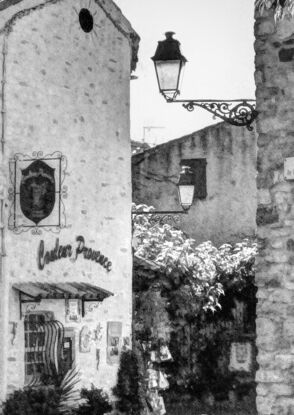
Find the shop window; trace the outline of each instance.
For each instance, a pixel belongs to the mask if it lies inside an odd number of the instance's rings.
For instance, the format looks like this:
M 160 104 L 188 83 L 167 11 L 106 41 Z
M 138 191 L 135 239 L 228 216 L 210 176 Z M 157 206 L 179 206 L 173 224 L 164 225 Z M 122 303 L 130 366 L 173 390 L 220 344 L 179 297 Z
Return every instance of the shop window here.
M 205 199 L 207 196 L 206 171 L 206 167 L 207 163 L 206 159 L 183 159 L 180 163 L 181 166 L 189 166 L 191 169 L 193 173 L 193 178 L 195 186 L 194 199 Z
M 30 314 L 26 315 L 24 321 L 25 349 L 25 375 L 26 383 L 30 382 L 35 378 L 40 378 L 41 375 L 45 373 L 46 359 L 46 332 L 44 328 L 46 322 L 53 321 L 53 313 L 43 312 L 45 313 L 39 312 L 40 313 Z
M 60 321 L 54 320 L 54 316 L 52 312 L 45 311 L 26 315 L 24 321 L 25 347 L 25 378 L 26 384 L 41 382 L 44 375 L 47 377 L 46 382 L 50 381 L 51 376 L 55 373 L 65 373 L 72 368 L 75 358 L 75 336 L 73 328 L 64 328 Z

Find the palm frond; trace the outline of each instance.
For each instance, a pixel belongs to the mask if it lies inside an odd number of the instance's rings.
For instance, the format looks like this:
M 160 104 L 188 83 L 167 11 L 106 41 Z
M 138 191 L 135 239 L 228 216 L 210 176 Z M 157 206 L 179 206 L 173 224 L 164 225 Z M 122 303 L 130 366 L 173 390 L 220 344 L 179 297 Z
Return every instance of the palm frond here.
M 70 408 L 76 408 L 80 400 L 80 393 L 79 388 L 76 387 L 80 381 L 80 374 L 79 370 L 75 367 L 74 367 L 68 371 L 63 378 L 61 383 L 59 387 L 61 396 L 60 405 L 60 412 L 66 414 Z

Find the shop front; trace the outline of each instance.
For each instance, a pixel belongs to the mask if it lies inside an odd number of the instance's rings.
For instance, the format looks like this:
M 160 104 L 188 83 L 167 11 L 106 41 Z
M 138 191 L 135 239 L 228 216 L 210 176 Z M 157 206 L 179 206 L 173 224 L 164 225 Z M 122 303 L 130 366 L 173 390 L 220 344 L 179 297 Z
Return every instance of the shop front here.
M 93 362 L 87 370 L 87 377 L 93 378 L 99 369 L 101 354 L 102 338 L 106 337 L 106 345 L 110 346 L 115 342 L 116 350 L 113 346 L 110 350 L 107 346 L 102 350 L 106 353 L 106 359 L 109 364 L 113 364 L 118 356 L 122 345 L 122 322 L 107 322 L 106 330 L 104 334 L 98 310 L 104 300 L 114 294 L 93 285 L 85 283 L 33 283 L 27 282 L 12 285 L 19 297 L 20 313 L 20 324 L 19 349 L 23 348 L 24 362 L 24 385 L 31 385 L 40 384 L 56 374 L 64 374 L 75 368 L 82 367 L 87 353 Z M 121 328 L 115 339 L 110 338 L 114 326 Z M 11 346 L 14 346 L 15 339 L 11 336 Z

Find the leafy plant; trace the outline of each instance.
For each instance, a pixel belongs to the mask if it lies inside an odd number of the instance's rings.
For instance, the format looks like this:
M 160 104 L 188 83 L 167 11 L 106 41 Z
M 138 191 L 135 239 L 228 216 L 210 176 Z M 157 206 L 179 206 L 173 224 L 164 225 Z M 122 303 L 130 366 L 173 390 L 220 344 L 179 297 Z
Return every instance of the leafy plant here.
M 59 410 L 60 400 L 60 394 L 54 387 L 50 387 L 34 388 L 31 387 L 16 391 L 11 395 L 8 398 L 3 404 L 2 410 L 4 415 L 55 415 L 60 414 Z
M 109 401 L 108 395 L 101 389 L 95 388 L 93 383 L 90 390 L 83 388 L 81 391 L 81 396 L 86 402 L 80 405 L 78 409 L 75 412 L 76 415 L 102 415 L 108 413 L 113 409 Z
M 131 350 L 128 350 L 121 353 L 120 364 L 117 381 L 117 385 L 113 389 L 114 395 L 118 398 L 117 403 L 117 409 L 120 411 L 129 415 L 139 415 L 144 407 L 143 402 L 141 377 L 138 359 L 135 352 Z
M 60 394 L 60 405 L 59 409 L 61 413 L 67 413 L 69 408 L 76 408 L 80 399 L 80 394 L 78 388 L 75 387 L 80 381 L 80 374 L 78 370 L 74 367 L 67 372 L 63 377 L 58 387 L 58 390 Z
M 52 363 L 50 366 L 50 374 L 44 374 L 41 379 L 42 383 L 45 385 L 54 386 L 54 387 L 60 398 L 59 401 L 59 413 L 67 413 L 69 408 L 73 408 L 77 407 L 80 396 L 79 392 L 76 386 L 80 381 L 80 374 L 78 370 L 74 367 L 66 372 L 63 368 L 61 364 L 57 370 L 56 365 Z
M 136 339 L 147 342 L 151 340 L 155 343 L 162 337 L 168 342 L 173 359 L 170 369 L 170 385 L 181 393 L 189 391 L 199 394 L 219 390 L 219 385 L 224 386 L 222 393 L 226 394 L 233 381 L 225 369 L 222 374 L 216 361 L 211 359 L 213 349 L 215 359 L 221 358 L 223 362 L 227 357 L 221 353 L 224 348 L 227 352 L 233 324 L 233 311 L 235 307 L 234 298 L 247 305 L 249 319 L 243 323 L 248 333 L 254 333 L 255 327 L 254 323 L 256 302 L 254 282 L 254 265 L 257 252 L 257 243 L 246 239 L 234 245 L 224 244 L 218 248 L 208 241 L 198 245 L 183 232 L 168 225 L 153 224 L 145 215 L 134 215 L 134 235 L 136 239 L 135 256 L 151 261 L 156 264 L 156 272 L 134 267 L 134 277 L 135 301 L 134 326 Z M 134 211 L 153 209 L 144 205 L 134 206 Z M 223 368 L 229 366 L 224 361 Z M 219 345 L 221 350 L 216 351 Z
M 161 297 L 160 288 L 154 287 L 150 287 L 150 289 L 146 291 L 141 293 L 138 299 L 141 304 L 137 306 L 136 315 L 136 326 L 137 334 L 141 329 L 143 336 L 147 331 L 148 337 L 162 340 L 166 343 L 168 343 L 170 339 L 171 324 L 169 318 L 167 310 L 167 302 L 165 298 Z
M 44 375 L 42 378 L 42 386 L 27 387 L 22 390 L 15 391 L 3 404 L 3 415 L 47 415 L 68 414 L 71 408 L 76 407 L 80 396 L 75 387 L 79 380 L 79 372 L 74 368 L 63 374 L 55 369 L 55 365 L 52 365 L 51 374 Z
M 255 0 L 255 6 L 256 10 L 263 14 L 265 10 L 273 9 L 274 11 L 275 16 L 275 20 L 278 21 L 284 18 L 291 19 L 294 15 L 294 1 L 292 0 Z
M 153 261 L 158 264 L 162 273 L 166 275 L 172 283 L 176 281 L 185 298 L 186 303 L 196 307 L 196 312 L 200 309 L 215 311 L 220 307 L 219 299 L 224 293 L 225 284 L 241 283 L 246 278 L 247 274 L 251 272 L 257 252 L 257 243 L 246 239 L 234 246 L 225 244 L 218 248 L 214 247 L 210 241 L 198 245 L 194 239 L 190 238 L 182 231 L 174 228 L 167 224 L 162 225 L 158 223 L 154 225 L 146 215 L 134 215 L 134 235 L 137 241 L 137 245 L 135 249 L 135 255 L 142 258 Z M 133 211 L 138 212 L 143 209 L 152 211 L 153 208 L 145 205 L 133 205 Z

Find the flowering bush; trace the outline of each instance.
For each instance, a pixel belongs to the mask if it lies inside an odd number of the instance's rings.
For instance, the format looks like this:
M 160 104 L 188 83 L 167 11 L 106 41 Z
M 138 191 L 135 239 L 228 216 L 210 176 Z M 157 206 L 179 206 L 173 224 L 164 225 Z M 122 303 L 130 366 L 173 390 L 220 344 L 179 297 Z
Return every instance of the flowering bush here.
M 219 306 L 219 298 L 224 292 L 224 286 L 237 283 L 241 285 L 247 275 L 253 272 L 253 265 L 257 250 L 257 244 L 246 239 L 234 246 L 226 243 L 217 249 L 210 241 L 198 245 L 194 239 L 190 238 L 182 231 L 174 228 L 167 224 L 153 223 L 149 216 L 139 214 L 140 210 L 154 210 L 154 208 L 143 205 L 133 205 L 133 212 L 139 212 L 134 215 L 134 236 L 136 240 L 135 255 L 156 262 L 160 267 L 161 271 L 171 279 L 181 279 L 181 289 L 185 297 L 185 301 L 195 300 L 196 306 L 214 311 Z
M 140 210 L 153 212 L 154 208 L 143 205 L 133 205 L 134 217 L 134 255 L 157 264 L 156 271 L 142 272 L 141 268 L 135 268 L 134 282 L 135 298 L 134 328 L 136 339 L 157 345 L 162 339 L 170 346 L 173 362 L 168 369 L 171 391 L 176 393 L 189 392 L 200 397 L 202 393 L 220 391 L 225 395 L 232 386 L 234 380 L 228 371 L 220 372 L 217 361 L 228 346 L 228 341 L 232 336 L 232 330 L 234 322 L 235 300 L 243 301 L 247 310 L 246 331 L 255 333 L 255 311 L 254 262 L 257 251 L 257 245 L 254 241 L 244 240 L 234 245 L 224 244 L 218 248 L 209 241 L 198 245 L 194 239 L 188 237 L 183 231 L 173 228 L 167 224 L 163 225 L 153 219 L 152 215 L 139 215 Z
M 111 412 L 112 408 L 109 398 L 108 394 L 101 389 L 96 388 L 92 383 L 90 390 L 83 388 L 81 391 L 81 397 L 84 401 L 72 415 L 103 415 Z

